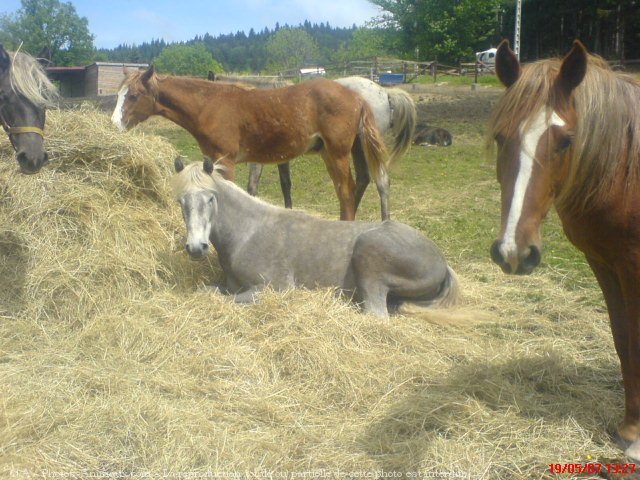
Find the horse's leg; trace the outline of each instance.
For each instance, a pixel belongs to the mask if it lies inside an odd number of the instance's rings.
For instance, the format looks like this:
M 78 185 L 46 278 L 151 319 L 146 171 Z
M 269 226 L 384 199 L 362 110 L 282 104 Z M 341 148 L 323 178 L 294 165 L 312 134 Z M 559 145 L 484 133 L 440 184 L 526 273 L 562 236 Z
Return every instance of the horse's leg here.
M 389 318 L 387 303 L 388 290 L 382 283 L 369 279 L 365 280 L 367 281 L 358 282 L 356 292 L 357 298 L 361 299 L 363 311 L 370 313 L 381 318 Z
M 252 196 L 256 196 L 258 192 L 259 183 L 263 168 L 263 165 L 261 164 L 251 162 L 249 165 L 249 175 L 247 187 L 247 192 Z
M 325 148 L 321 153 L 329 174 L 333 182 L 340 204 L 340 220 L 355 220 L 355 184 L 351 172 L 348 153 L 341 155 L 331 155 Z
M 252 304 L 258 301 L 257 295 L 263 290 L 264 286 L 262 285 L 256 285 L 240 293 L 235 294 L 231 296 L 232 300 L 236 303 L 245 304 Z
M 290 164 L 289 162 L 285 162 L 287 163 L 278 164 L 279 177 L 282 191 L 284 199 L 285 207 L 291 209 L 292 207 L 291 190 L 292 182 L 291 184 Z
M 210 159 L 219 158 L 218 160 L 215 160 L 215 164 L 223 167 L 218 171 L 226 180 L 235 181 L 235 156 L 231 157 L 228 155 L 222 157 L 222 158 L 214 156 L 209 155 Z
M 625 396 L 625 415 L 622 423 L 619 428 L 620 435 L 625 439 L 633 441 L 632 445 L 627 449 L 625 453 L 636 460 L 640 461 L 640 323 L 640 274 L 640 266 L 636 265 L 631 266 L 627 263 L 623 268 L 623 272 L 619 272 L 625 306 L 624 316 L 618 328 L 623 330 L 619 336 L 624 338 L 625 362 L 617 349 L 621 362 Z
M 278 168 L 281 187 L 284 199 L 285 208 L 292 208 L 291 189 L 290 166 L 289 162 L 278 164 Z M 249 165 L 249 176 L 248 180 L 247 191 L 251 196 L 257 196 L 260 179 L 263 169 L 263 165 L 261 164 L 251 162 Z
M 625 393 L 625 416 L 618 429 L 621 439 L 632 444 L 628 449 L 627 454 L 636 460 L 640 459 L 640 446 L 638 442 L 640 431 L 640 357 L 638 329 L 638 297 L 630 299 L 628 295 L 623 294 L 625 289 L 614 271 L 593 259 L 587 258 L 600 286 L 604 296 L 608 311 L 614 344 L 620 361 Z M 637 289 L 637 285 L 631 285 L 631 289 Z M 629 300 L 633 305 L 629 306 Z
M 370 182 L 370 178 L 369 171 L 365 156 L 360 139 L 357 136 L 352 148 L 352 154 L 356 178 L 355 207 L 356 213 L 363 196 Z
M 361 303 L 363 311 L 370 313 L 382 318 L 387 318 L 389 315 L 387 307 L 387 300 L 389 288 L 381 277 L 384 277 L 384 272 L 380 272 L 379 260 L 375 255 L 371 255 L 372 252 L 365 234 L 360 235 L 355 244 L 351 261 L 351 267 L 354 273 L 356 287 L 354 294 L 357 301 Z M 374 249 L 375 253 L 379 253 L 378 249 Z
M 381 217 L 383 221 L 390 219 L 389 200 L 390 180 L 387 172 L 382 170 L 376 180 L 376 186 L 379 194 L 381 207 Z
M 370 174 L 362 146 L 359 139 L 357 137 L 352 149 L 352 154 L 354 163 L 354 167 L 356 175 L 356 184 L 355 205 L 356 211 L 367 187 L 370 182 Z M 386 171 L 381 171 L 376 181 L 377 190 L 380 198 L 381 210 L 381 217 L 383 221 L 390 219 L 389 204 L 389 194 L 390 184 L 389 177 Z

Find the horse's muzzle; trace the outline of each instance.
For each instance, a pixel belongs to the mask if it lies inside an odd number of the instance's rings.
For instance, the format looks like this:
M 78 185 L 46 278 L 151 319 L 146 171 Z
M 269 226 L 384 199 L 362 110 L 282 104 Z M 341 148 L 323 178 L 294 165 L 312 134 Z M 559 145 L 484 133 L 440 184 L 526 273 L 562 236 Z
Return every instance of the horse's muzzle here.
M 186 250 L 192 259 L 201 259 L 207 256 L 209 245 L 206 243 L 201 243 L 192 245 L 188 243 L 184 246 Z
M 497 240 L 491 245 L 490 254 L 493 262 L 500 266 L 504 273 L 509 274 L 516 274 L 520 275 L 529 274 L 541 263 L 541 253 L 539 248 L 534 245 L 528 247 L 524 255 L 514 259 L 506 259 L 502 252 L 503 241 Z
M 26 152 L 20 152 L 16 154 L 16 159 L 22 173 L 25 174 L 35 174 L 39 172 L 41 168 L 49 163 L 48 154 L 45 152 L 41 155 L 34 157 L 29 156 Z

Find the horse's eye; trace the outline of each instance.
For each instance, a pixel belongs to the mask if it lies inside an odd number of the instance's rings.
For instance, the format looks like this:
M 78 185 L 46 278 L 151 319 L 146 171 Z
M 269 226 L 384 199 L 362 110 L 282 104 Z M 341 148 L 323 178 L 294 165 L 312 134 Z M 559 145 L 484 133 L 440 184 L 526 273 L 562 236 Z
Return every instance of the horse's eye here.
M 559 140 L 558 147 L 557 147 L 560 152 L 564 151 L 571 146 L 572 140 L 570 136 L 569 135 L 565 135 Z
M 127 98 L 131 101 L 136 101 L 138 97 L 138 95 L 137 94 L 133 94 L 129 93 L 127 96 Z
M 495 140 L 499 147 L 503 147 L 501 146 L 503 145 L 505 140 L 504 135 L 503 135 L 499 133 L 494 136 Z

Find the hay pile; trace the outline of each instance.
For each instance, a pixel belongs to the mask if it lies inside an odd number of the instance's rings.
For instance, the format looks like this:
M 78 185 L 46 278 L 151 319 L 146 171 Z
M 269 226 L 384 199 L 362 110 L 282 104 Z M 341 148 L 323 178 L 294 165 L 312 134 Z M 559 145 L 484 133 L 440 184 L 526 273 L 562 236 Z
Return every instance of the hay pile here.
M 484 322 L 471 327 L 442 326 L 406 316 L 386 322 L 361 314 L 326 291 L 266 292 L 262 304 L 240 308 L 199 287 L 221 275 L 213 255 L 209 262 L 192 263 L 182 251 L 184 226 L 166 187 L 176 150 L 160 138 L 115 131 L 105 114 L 87 108 L 48 114 L 47 139 L 53 163 L 37 176 L 19 176 L 7 141 L 0 140 L 0 478 L 88 478 L 100 475 L 121 478 L 224 478 L 242 474 L 263 478 L 283 478 L 294 474 L 327 478 L 441 473 L 460 478 L 549 478 L 547 464 L 580 462 L 588 453 L 597 459 L 618 454 L 604 433 L 621 415 L 622 389 L 604 312 L 584 299 L 594 292 L 567 292 L 542 274 L 528 279 L 508 279 L 486 264 L 453 264 L 465 285 L 467 308 L 484 311 Z M 616 406 L 604 414 L 593 405 Z

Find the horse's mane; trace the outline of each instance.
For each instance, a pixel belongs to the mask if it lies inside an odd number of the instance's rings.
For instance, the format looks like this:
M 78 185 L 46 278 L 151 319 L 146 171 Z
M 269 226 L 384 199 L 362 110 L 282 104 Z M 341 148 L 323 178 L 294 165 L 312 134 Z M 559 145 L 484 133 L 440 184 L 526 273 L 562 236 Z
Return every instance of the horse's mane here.
M 224 178 L 217 172 L 222 169 L 214 164 L 214 172 L 210 175 L 205 172 L 201 162 L 195 162 L 185 166 L 182 171 L 173 176 L 171 183 L 172 192 L 177 199 L 184 193 L 202 190 L 207 190 L 216 191 L 218 185 Z
M 283 208 L 272 205 L 256 197 L 252 196 L 232 181 L 225 179 L 220 172 L 224 171 L 225 167 L 220 163 L 214 162 L 214 170 L 212 174 L 208 174 L 204 171 L 202 162 L 194 162 L 185 166 L 182 171 L 174 175 L 171 181 L 171 187 L 174 198 L 179 199 L 184 193 L 204 191 L 220 192 L 222 186 L 226 192 L 231 191 L 236 192 L 247 199 L 253 206 L 260 205 L 265 206 L 269 208 L 287 212 L 290 214 L 291 210 L 287 210 Z
M 256 88 L 280 88 L 293 85 L 292 82 L 281 79 L 277 77 L 269 76 L 241 75 L 217 75 L 215 82 L 243 85 L 251 89 Z
M 165 80 L 177 80 L 183 84 L 183 86 L 189 85 L 193 89 L 198 89 L 203 88 L 207 89 L 214 85 L 218 88 L 226 88 L 235 90 L 239 89 L 244 90 L 255 90 L 255 88 L 249 85 L 223 82 L 212 82 L 204 78 L 187 76 L 161 75 L 153 75 L 149 81 L 150 91 L 157 95 L 158 89 L 158 82 L 161 82 Z M 136 70 L 128 73 L 124 83 L 129 86 L 135 85 L 142 80 L 141 79 L 145 72 Z
M 627 188 L 640 181 L 640 83 L 629 76 L 614 72 L 603 59 L 595 55 L 589 55 L 587 71 L 584 79 L 573 94 L 577 120 L 571 150 L 571 167 L 563 191 L 557 192 L 556 203 L 560 207 L 581 211 L 593 202 L 605 198 L 612 189 L 616 175 L 627 175 Z M 525 66 L 518 81 L 507 90 L 494 112 L 489 127 L 490 143 L 499 134 L 510 135 L 524 123 L 532 120 L 537 112 L 547 105 L 553 94 L 552 89 L 561 65 L 560 59 L 549 59 L 536 62 Z
M 56 88 L 47 76 L 44 70 L 37 60 L 29 55 L 19 52 L 8 52 L 12 59 L 12 67 L 10 70 L 10 82 L 13 90 L 17 93 L 23 96 L 33 103 L 40 106 L 53 106 L 58 99 L 58 92 Z

